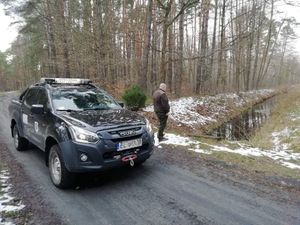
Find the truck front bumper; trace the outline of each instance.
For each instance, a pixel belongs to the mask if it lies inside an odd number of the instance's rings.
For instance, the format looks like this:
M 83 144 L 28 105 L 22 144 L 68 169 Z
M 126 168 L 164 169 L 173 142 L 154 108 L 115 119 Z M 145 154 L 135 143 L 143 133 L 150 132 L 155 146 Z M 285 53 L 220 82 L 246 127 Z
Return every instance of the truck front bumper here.
M 141 136 L 142 140 L 142 146 L 124 150 L 117 152 L 116 141 L 108 139 L 102 139 L 96 144 L 84 144 L 75 142 L 71 140 L 66 141 L 59 144 L 60 149 L 61 149 L 65 165 L 69 172 L 81 173 L 86 172 L 94 172 L 101 171 L 112 168 L 127 165 L 132 161 L 136 163 L 142 162 L 146 160 L 152 155 L 154 148 L 154 134 L 145 133 Z

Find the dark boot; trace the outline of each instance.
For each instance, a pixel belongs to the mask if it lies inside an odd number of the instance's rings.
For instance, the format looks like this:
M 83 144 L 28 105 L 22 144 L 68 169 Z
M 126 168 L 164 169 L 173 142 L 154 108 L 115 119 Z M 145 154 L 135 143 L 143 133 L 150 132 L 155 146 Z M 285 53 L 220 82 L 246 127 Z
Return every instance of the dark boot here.
M 167 141 L 168 139 L 164 137 L 160 138 L 158 138 L 159 142 Z

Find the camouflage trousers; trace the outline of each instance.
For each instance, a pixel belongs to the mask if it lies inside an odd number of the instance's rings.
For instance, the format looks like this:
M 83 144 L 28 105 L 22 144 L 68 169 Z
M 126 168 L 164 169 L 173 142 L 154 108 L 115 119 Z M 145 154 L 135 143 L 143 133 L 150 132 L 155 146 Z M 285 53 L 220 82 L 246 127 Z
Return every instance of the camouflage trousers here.
M 168 115 L 165 114 L 167 113 L 164 113 L 156 112 L 156 116 L 158 117 L 159 121 L 159 125 L 158 136 L 157 134 L 158 138 L 159 139 L 163 138 L 164 130 L 167 124 Z

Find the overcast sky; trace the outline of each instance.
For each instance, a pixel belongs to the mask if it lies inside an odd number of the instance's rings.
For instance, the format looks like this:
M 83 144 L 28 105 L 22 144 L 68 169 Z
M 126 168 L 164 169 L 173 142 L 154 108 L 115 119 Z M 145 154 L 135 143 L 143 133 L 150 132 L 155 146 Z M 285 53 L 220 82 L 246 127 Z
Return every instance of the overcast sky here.
M 4 51 L 8 49 L 9 48 L 12 41 L 16 38 L 17 34 L 17 30 L 16 26 L 11 26 L 10 24 L 15 21 L 9 16 L 6 16 L 4 11 L 4 7 L 0 4 L 0 51 Z
M 10 26 L 12 25 L 10 24 L 14 22 L 14 19 L 9 16 L 6 16 L 5 14 L 3 5 L 0 4 L 0 51 L 4 51 L 8 49 L 9 48 L 12 41 L 16 38 L 17 34 L 17 26 L 15 25 Z M 276 5 L 278 6 L 280 11 L 284 11 L 284 13 L 282 13 L 282 16 L 286 15 L 289 16 L 294 16 L 300 24 L 300 7 L 288 6 L 289 5 L 280 4 L 280 6 Z M 299 37 L 297 40 L 295 40 L 293 44 L 294 50 L 300 54 L 300 26 L 294 29 Z
M 298 21 L 296 22 L 300 23 L 300 7 L 288 5 L 277 3 L 278 4 L 277 6 L 279 10 L 283 12 L 281 15 L 283 17 L 293 17 Z M 299 56 L 300 54 L 300 27 L 299 25 L 293 29 L 298 37 L 297 39 L 292 41 L 292 44 L 291 44 L 295 52 L 297 52 Z M 296 0 L 299 1 L 297 4 L 299 5 L 299 4 L 300 0 Z

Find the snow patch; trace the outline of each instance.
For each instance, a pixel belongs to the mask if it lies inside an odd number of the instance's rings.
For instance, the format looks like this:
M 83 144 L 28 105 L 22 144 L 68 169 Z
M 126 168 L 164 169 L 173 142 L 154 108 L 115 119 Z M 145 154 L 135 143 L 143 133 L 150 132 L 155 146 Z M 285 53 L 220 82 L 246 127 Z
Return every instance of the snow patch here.
M 285 146 L 280 148 L 278 146 L 272 150 L 263 150 L 259 148 L 255 148 L 238 142 L 231 142 L 239 146 L 235 149 L 224 146 L 213 145 L 206 143 L 198 141 L 192 140 L 191 138 L 173 134 L 167 133 L 166 132 L 165 136 L 168 140 L 160 142 L 156 139 L 155 145 L 161 148 L 161 144 L 180 146 L 185 146 L 189 147 L 188 150 L 194 151 L 198 153 L 209 154 L 216 152 L 226 152 L 238 154 L 245 156 L 264 157 L 268 157 L 279 162 L 282 165 L 288 167 L 292 169 L 300 169 L 300 165 L 295 164 L 290 162 L 292 160 L 296 161 L 300 161 L 300 153 L 294 153 L 291 151 L 287 150 Z M 275 138 L 280 134 L 285 134 L 289 131 L 284 131 L 275 134 Z M 205 145 L 209 149 L 201 149 L 199 145 Z
M 274 132 L 272 133 L 273 141 L 272 139 L 273 143 L 274 147 L 275 145 L 275 150 L 279 151 L 279 150 L 283 149 L 281 150 L 286 150 L 290 147 L 289 146 L 288 144 L 282 144 L 281 141 L 282 139 L 290 136 L 292 132 L 291 130 L 286 127 L 286 128 L 279 132 Z
M 290 162 L 281 162 L 283 165 L 292 169 L 300 169 L 300 166 Z
M 189 98 L 181 98 L 177 100 L 173 101 L 170 101 L 170 110 L 169 117 L 175 121 L 176 121 L 180 124 L 184 124 L 191 127 L 196 124 L 205 124 L 209 121 L 215 121 L 214 119 L 200 115 L 196 110 L 197 105 L 203 105 L 203 101 L 200 101 L 202 100 L 191 97 L 187 97 Z M 145 107 L 143 111 L 150 112 L 154 112 L 154 108 L 153 105 Z
M 185 125 L 191 128 L 196 129 L 195 127 L 196 125 L 200 126 L 214 122 L 221 116 L 226 114 L 230 112 L 230 106 L 241 107 L 251 102 L 260 100 L 263 97 L 269 96 L 275 91 L 271 89 L 264 89 L 260 90 L 245 92 L 240 92 L 239 95 L 235 93 L 231 93 L 219 94 L 214 96 L 196 97 L 183 97 L 173 101 L 169 102 L 170 106 L 170 110 L 169 117 L 176 122 L 180 126 Z M 142 109 L 147 112 L 154 112 L 153 104 Z
M 297 138 L 299 137 L 295 136 L 295 133 L 300 131 L 300 129 L 298 128 L 294 129 L 290 129 L 287 127 L 282 130 L 283 131 L 273 132 L 272 134 L 273 140 L 272 140 L 274 147 L 275 150 L 278 151 L 282 150 L 287 151 L 289 151 L 290 145 L 291 144 L 283 143 L 282 144 L 282 140 L 288 138 Z
M 166 133 L 164 137 L 168 140 L 160 142 L 159 142 L 157 137 L 157 133 L 155 133 L 155 146 L 160 146 L 160 144 L 172 145 L 183 146 L 188 146 L 199 143 L 195 141 L 193 141 L 189 138 L 188 137 L 184 137 L 182 136 L 169 133 Z
M 245 92 L 219 94 L 214 96 L 196 97 L 184 97 L 170 102 L 171 109 L 169 115 L 170 118 L 176 122 L 178 126 L 185 125 L 196 130 L 199 126 L 213 122 L 229 113 L 231 107 L 241 107 L 252 102 L 256 102 L 266 97 L 273 95 L 275 91 L 271 89 L 263 89 Z M 161 144 L 186 146 L 189 150 L 205 154 L 210 154 L 216 151 L 228 152 L 247 156 L 264 157 L 268 157 L 278 162 L 282 165 L 294 169 L 300 169 L 300 165 L 291 162 L 300 162 L 300 153 L 294 153 L 289 150 L 290 145 L 282 142 L 284 138 L 293 138 L 292 134 L 300 130 L 300 128 L 293 130 L 286 128 L 284 130 L 272 133 L 273 148 L 269 150 L 264 150 L 245 145 L 238 142 L 233 143 L 239 147 L 233 149 L 229 147 L 213 145 L 193 140 L 190 138 L 168 133 L 166 135 L 167 141 L 159 142 L 156 137 L 155 145 L 162 149 Z M 147 112 L 153 112 L 154 110 L 153 106 L 149 106 L 143 109 Z M 290 117 L 294 120 L 300 120 L 300 116 L 294 114 Z M 206 146 L 208 149 L 203 149 L 199 146 Z
M 188 98 L 182 98 L 175 101 L 171 102 L 170 106 L 171 108 L 170 114 L 170 118 L 174 120 L 182 123 L 186 125 L 202 124 L 206 124 L 209 121 L 216 121 L 212 119 L 213 118 L 203 116 L 199 114 L 196 110 L 197 105 L 203 105 L 203 101 L 195 99 L 195 98 L 190 97 Z
M 299 121 L 300 120 L 300 116 L 293 113 L 291 113 L 290 116 L 291 120 L 294 121 Z
M 11 196 L 11 193 L 12 185 L 8 182 L 10 178 L 9 176 L 9 172 L 7 170 L 4 170 L 0 171 L 0 213 L 5 212 L 14 212 L 22 210 L 25 206 L 19 201 L 15 201 L 15 198 Z M 0 216 L 0 225 L 13 225 L 13 223 L 9 221 L 8 222 L 4 221 Z

